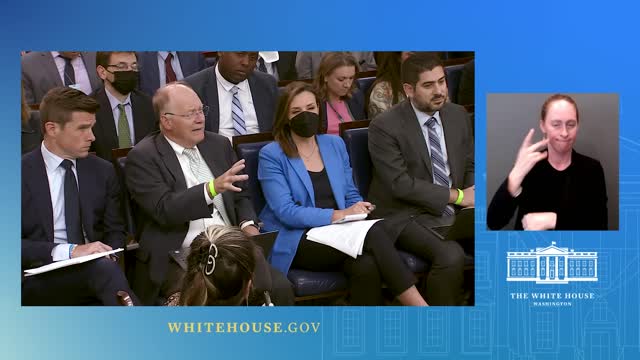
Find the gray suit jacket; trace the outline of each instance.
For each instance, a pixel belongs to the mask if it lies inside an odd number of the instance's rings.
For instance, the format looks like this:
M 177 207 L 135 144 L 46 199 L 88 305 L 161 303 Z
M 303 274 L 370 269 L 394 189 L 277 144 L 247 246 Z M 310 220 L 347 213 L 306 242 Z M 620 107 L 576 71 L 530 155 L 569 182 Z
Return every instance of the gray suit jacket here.
M 64 86 L 53 58 L 50 52 L 31 52 L 24 55 L 21 60 L 23 86 L 26 100 L 28 104 L 39 104 L 46 93 L 52 88 Z M 81 55 L 84 61 L 85 66 L 91 86 L 92 92 L 99 88 L 102 84 L 101 80 L 97 77 L 96 68 L 96 52 L 82 52 Z
M 169 265 L 168 251 L 179 249 L 188 231 L 189 221 L 211 217 L 214 205 L 207 205 L 202 185 L 188 188 L 178 159 L 173 149 L 161 133 L 157 132 L 140 141 L 128 154 L 125 168 L 126 184 L 133 199 L 139 207 L 137 229 L 140 246 L 136 254 L 137 259 L 133 284 L 135 293 L 144 304 L 152 304 L 158 295 L 161 286 L 165 279 Z M 214 176 L 218 177 L 228 170 L 237 160 L 228 139 L 218 134 L 205 132 L 205 139 L 197 147 Z M 237 225 L 244 221 L 252 220 L 259 223 L 250 198 L 249 192 L 246 190 L 238 193 L 227 191 L 222 194 L 226 210 L 232 224 Z M 246 182 L 239 182 L 236 186 L 246 189 Z
M 372 120 L 368 133 L 368 145 L 373 167 L 373 175 L 369 193 L 369 200 L 377 206 L 375 216 L 431 214 L 439 217 L 448 203 L 449 189 L 433 183 L 433 177 L 431 161 L 425 140 L 416 116 L 409 100 L 405 100 Z M 444 130 L 448 159 L 452 181 L 452 187 L 461 189 L 474 185 L 474 151 L 473 132 L 468 115 L 462 106 L 448 103 L 439 111 Z
M 318 71 L 322 57 L 327 52 L 298 52 L 296 57 L 295 66 L 298 77 L 298 79 L 310 79 L 314 78 Z M 358 63 L 358 68 L 356 72 L 360 71 L 361 72 L 375 70 L 377 68 L 373 52 L 350 52 L 355 58 Z

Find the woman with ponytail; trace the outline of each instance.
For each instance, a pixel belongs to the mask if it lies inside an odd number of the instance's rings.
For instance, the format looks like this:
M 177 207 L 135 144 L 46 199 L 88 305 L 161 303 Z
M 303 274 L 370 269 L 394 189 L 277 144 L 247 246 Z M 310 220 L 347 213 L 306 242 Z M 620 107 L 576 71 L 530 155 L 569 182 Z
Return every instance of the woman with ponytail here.
M 256 261 L 256 253 L 255 246 L 242 231 L 236 228 L 215 225 L 209 227 L 195 238 L 190 247 L 190 252 L 187 258 L 187 268 L 181 292 L 173 295 L 169 298 L 167 305 L 195 306 L 210 305 L 231 306 L 246 304 L 252 284 L 251 279 L 254 272 Z

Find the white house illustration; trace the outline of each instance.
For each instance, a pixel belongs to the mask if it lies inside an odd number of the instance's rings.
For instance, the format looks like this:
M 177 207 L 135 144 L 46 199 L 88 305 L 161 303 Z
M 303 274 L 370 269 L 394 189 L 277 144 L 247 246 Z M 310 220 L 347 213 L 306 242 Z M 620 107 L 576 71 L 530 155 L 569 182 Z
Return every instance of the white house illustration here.
M 507 281 L 520 281 L 535 282 L 539 284 L 566 284 L 570 282 L 585 281 L 598 281 L 597 262 L 598 257 L 597 252 L 591 252 L 575 251 L 574 249 L 562 248 L 556 246 L 556 242 L 552 242 L 550 246 L 533 250 L 526 252 L 507 252 Z

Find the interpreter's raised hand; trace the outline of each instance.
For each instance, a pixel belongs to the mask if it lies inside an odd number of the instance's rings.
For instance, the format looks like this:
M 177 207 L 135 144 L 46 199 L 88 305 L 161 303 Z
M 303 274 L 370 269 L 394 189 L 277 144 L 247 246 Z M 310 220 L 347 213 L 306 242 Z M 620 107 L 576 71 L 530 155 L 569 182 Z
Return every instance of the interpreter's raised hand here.
M 244 174 L 239 175 L 237 174 L 245 168 L 245 160 L 243 159 L 235 163 L 231 168 L 221 175 L 214 180 L 214 185 L 216 193 L 220 194 L 228 190 L 241 193 L 242 189 L 237 187 L 232 184 L 239 181 L 245 181 L 248 179 L 248 175 Z
M 522 217 L 522 221 L 523 229 L 536 231 L 537 230 L 550 230 L 555 228 L 557 220 L 557 214 L 554 212 L 540 212 L 536 213 L 529 213 Z
M 537 162 L 541 161 L 547 157 L 547 151 L 542 149 L 548 144 L 548 139 L 544 139 L 536 143 L 532 143 L 534 129 L 530 129 L 523 142 L 520 148 L 513 168 L 508 177 L 508 190 L 514 198 L 518 193 L 519 195 L 521 185 L 524 178 Z
M 88 244 L 78 245 L 73 248 L 70 258 L 74 258 L 103 252 L 110 251 L 113 249 L 111 247 L 98 241 L 92 242 Z

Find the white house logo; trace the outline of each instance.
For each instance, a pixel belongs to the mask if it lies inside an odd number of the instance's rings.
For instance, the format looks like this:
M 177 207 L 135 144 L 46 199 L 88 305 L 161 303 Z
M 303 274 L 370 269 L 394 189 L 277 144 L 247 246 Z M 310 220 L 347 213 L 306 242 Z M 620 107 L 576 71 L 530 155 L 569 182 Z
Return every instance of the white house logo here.
M 556 242 L 552 242 L 550 246 L 533 250 L 526 252 L 507 252 L 507 281 L 535 282 L 538 284 L 566 284 L 570 282 L 575 282 L 598 281 L 598 252 L 576 251 L 573 249 L 556 247 Z

